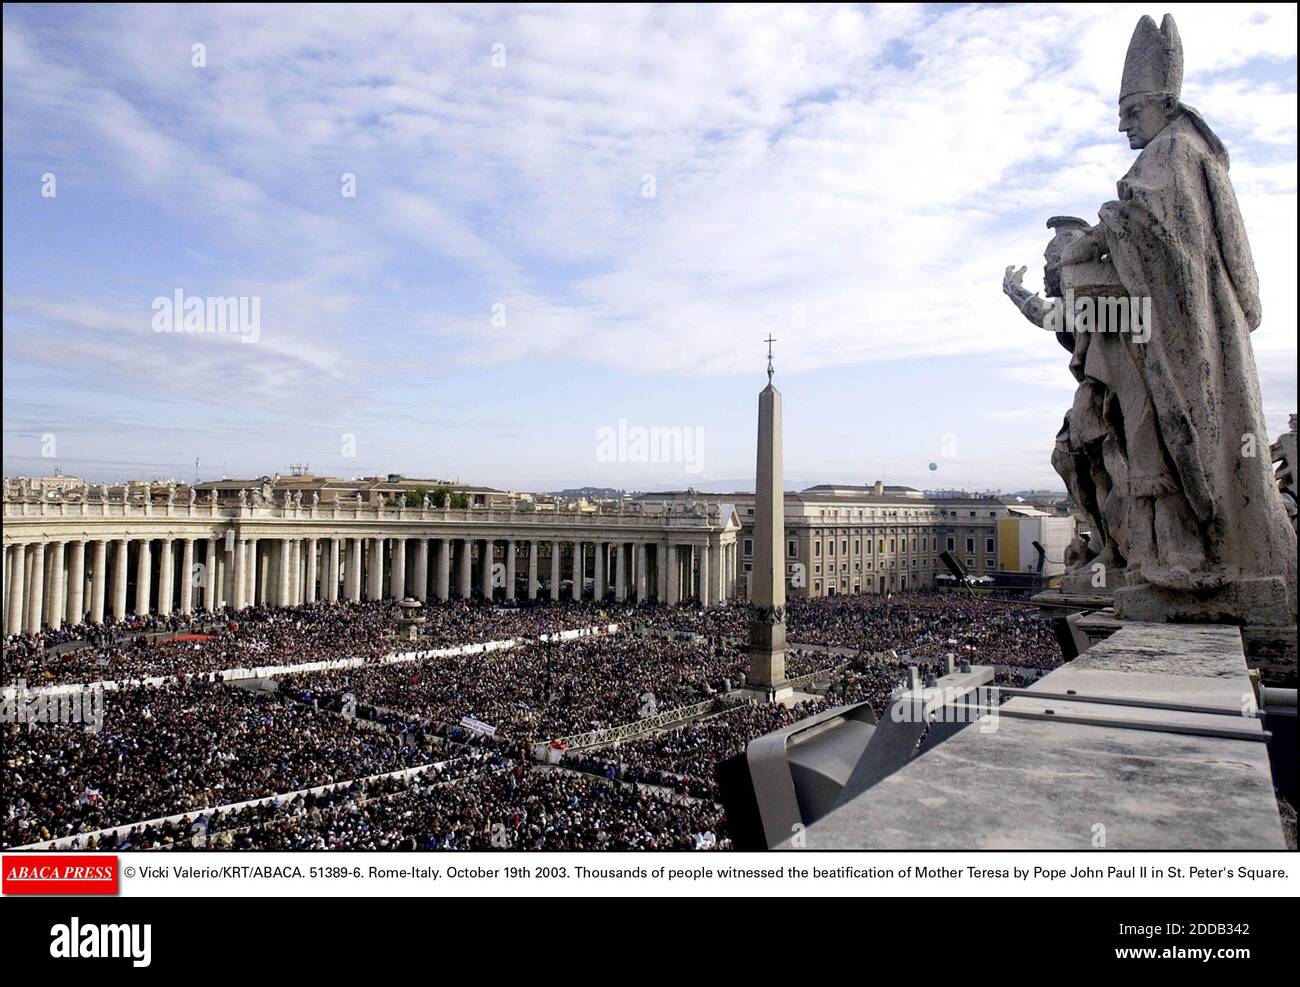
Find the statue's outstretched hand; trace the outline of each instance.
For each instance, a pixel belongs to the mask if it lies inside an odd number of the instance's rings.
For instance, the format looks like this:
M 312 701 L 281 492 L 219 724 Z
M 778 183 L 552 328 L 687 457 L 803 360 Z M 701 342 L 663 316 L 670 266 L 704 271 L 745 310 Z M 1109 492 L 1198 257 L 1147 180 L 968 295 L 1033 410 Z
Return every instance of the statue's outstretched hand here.
M 1026 272 L 1026 267 L 1022 266 L 1016 269 L 1014 265 L 1008 265 L 1004 271 L 1003 292 L 1014 298 L 1020 295 L 1024 292 L 1022 283 L 1023 277 Z

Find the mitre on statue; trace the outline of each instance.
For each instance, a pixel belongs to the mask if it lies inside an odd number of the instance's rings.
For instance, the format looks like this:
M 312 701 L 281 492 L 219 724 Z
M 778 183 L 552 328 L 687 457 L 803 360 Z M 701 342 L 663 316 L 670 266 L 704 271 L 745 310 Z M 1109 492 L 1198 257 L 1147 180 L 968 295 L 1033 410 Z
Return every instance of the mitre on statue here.
M 1183 50 L 1177 27 L 1171 15 L 1165 14 L 1159 29 L 1150 16 L 1145 15 L 1139 20 L 1130 42 L 1124 65 L 1119 99 L 1120 103 L 1130 96 L 1142 94 L 1180 96 L 1183 76 Z

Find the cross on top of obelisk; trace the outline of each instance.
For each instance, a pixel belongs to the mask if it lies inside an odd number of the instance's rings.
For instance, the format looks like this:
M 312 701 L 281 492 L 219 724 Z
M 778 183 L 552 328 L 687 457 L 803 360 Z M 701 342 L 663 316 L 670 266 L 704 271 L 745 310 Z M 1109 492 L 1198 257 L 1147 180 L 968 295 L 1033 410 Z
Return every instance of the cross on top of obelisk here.
M 769 384 L 771 384 L 774 372 L 772 360 L 772 343 L 776 341 L 770 334 L 765 341 L 768 346 L 768 360 L 767 373 L 769 380 Z

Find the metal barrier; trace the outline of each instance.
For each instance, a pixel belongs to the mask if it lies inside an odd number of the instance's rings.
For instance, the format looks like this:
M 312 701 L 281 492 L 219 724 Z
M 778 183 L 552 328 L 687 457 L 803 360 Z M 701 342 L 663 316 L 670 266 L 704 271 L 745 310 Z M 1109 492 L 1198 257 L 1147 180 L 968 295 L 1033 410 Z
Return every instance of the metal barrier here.
M 610 744 L 637 737 L 687 719 L 692 719 L 711 709 L 721 698 L 716 698 L 655 714 L 623 725 L 586 732 L 556 739 L 542 746 L 546 748 L 554 748 L 562 744 L 565 750 L 577 750 Z

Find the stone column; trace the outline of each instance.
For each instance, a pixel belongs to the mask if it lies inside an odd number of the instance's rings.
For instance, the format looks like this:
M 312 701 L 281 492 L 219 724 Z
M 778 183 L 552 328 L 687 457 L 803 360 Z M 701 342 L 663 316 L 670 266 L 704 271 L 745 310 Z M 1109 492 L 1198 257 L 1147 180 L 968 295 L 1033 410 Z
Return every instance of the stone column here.
M 53 631 L 62 627 L 64 622 L 66 578 L 64 570 L 65 556 L 65 542 L 56 541 L 51 544 L 48 571 L 49 588 L 45 610 L 47 623 Z
M 597 603 L 603 601 L 605 594 L 605 559 L 608 549 L 608 544 L 599 541 L 594 544 L 595 557 L 594 562 L 594 578 L 593 583 L 594 599 Z
M 451 556 L 453 545 L 450 539 L 443 538 L 438 540 L 438 550 L 436 584 L 436 595 L 438 600 L 446 602 L 450 597 L 450 586 Z
M 618 542 L 615 549 L 615 572 L 614 576 L 615 592 L 615 602 L 624 603 L 626 599 L 626 543 Z
M 663 603 L 667 600 L 668 592 L 668 567 L 666 555 L 667 553 L 666 544 L 659 542 L 656 546 L 656 602 Z
M 699 565 L 698 596 L 701 606 L 706 607 L 711 605 L 713 601 L 710 568 L 710 547 L 707 542 L 699 547 Z
M 359 602 L 361 598 L 362 546 L 362 538 L 353 538 L 349 541 L 351 549 L 346 567 L 347 571 L 346 575 L 348 587 L 348 599 L 352 602 Z
M 680 571 L 676 544 L 669 543 L 666 550 L 667 572 L 667 593 L 665 601 L 668 605 L 673 606 L 680 602 L 679 588 L 680 584 Z
M 538 563 L 539 545 L 535 538 L 528 542 L 527 599 L 536 600 L 538 593 Z
M 414 568 L 414 598 L 424 602 L 427 598 L 429 567 L 429 541 L 426 535 L 421 537 L 416 544 Z
M 311 604 L 317 602 L 318 563 L 318 542 L 316 538 L 305 539 L 306 556 L 305 603 Z
M 298 581 L 296 602 L 301 605 L 308 601 L 308 593 L 309 547 L 307 538 L 297 539 L 296 554 Z
M 168 615 L 172 612 L 174 595 L 174 567 L 173 538 L 161 538 L 160 543 L 159 566 L 159 591 L 157 612 L 161 615 Z
M 384 550 L 385 540 L 381 536 L 371 539 L 371 558 L 368 599 L 373 600 L 381 600 L 384 596 Z
M 506 580 L 505 597 L 506 601 L 514 601 L 516 597 L 515 583 L 516 579 L 516 564 L 517 544 L 514 539 L 506 539 L 504 544 L 505 552 L 505 576 Z
M 558 601 L 560 597 L 561 551 L 561 543 L 554 540 L 551 544 L 551 588 L 550 593 L 552 601 Z
M 276 554 L 276 570 L 277 582 L 276 605 L 281 607 L 290 605 L 291 597 L 291 557 L 290 542 L 286 539 L 281 539 L 277 541 Z
M 139 543 L 136 572 L 136 595 L 134 612 L 142 617 L 150 612 L 151 584 L 151 541 L 143 538 Z
M 40 629 L 40 621 L 45 600 L 45 543 L 38 540 L 27 547 L 27 633 L 38 633 Z
M 461 541 L 461 553 L 460 566 L 458 572 L 458 585 L 460 598 L 467 601 L 471 598 L 472 574 L 472 540 L 464 537 Z
M 572 570 L 572 599 L 579 602 L 582 598 L 585 568 L 585 544 L 580 541 L 574 541 L 574 548 Z
M 303 605 L 307 599 L 307 571 L 308 567 L 307 554 L 307 542 L 305 538 L 295 539 L 295 560 L 296 566 L 295 571 L 297 580 L 295 601 L 297 605 Z
M 481 557 L 480 590 L 485 600 L 491 600 L 493 596 L 493 584 L 494 542 L 491 538 L 482 541 Z
M 181 562 L 180 609 L 181 614 L 190 614 L 193 609 L 193 572 L 195 539 L 188 538 L 183 541 Z
M 636 594 L 638 604 L 648 599 L 648 545 L 644 543 L 638 543 L 636 547 L 637 561 Z
M 255 583 L 256 595 L 250 597 L 250 603 L 256 603 L 262 605 L 269 605 L 272 601 L 273 592 L 272 571 L 272 550 L 270 545 L 260 546 L 254 557 L 256 571 L 249 577 Z
M 276 563 L 277 597 L 277 605 L 284 607 L 292 606 L 293 602 L 294 583 L 293 566 L 293 540 L 288 538 L 281 538 L 277 543 Z
M 218 605 L 218 547 L 219 543 L 217 538 L 209 538 L 207 542 L 203 573 L 204 581 L 204 609 L 210 612 L 216 610 Z
M 406 595 L 405 590 L 406 576 L 405 567 L 406 543 L 404 538 L 394 538 L 392 546 L 392 553 L 390 573 L 390 595 L 397 600 L 403 599 Z
M 242 601 L 245 606 L 255 606 L 258 601 L 258 597 L 260 566 L 260 553 L 257 538 L 250 538 L 244 542 L 244 577 L 241 589 Z
M 248 541 L 238 538 L 235 543 L 233 564 L 234 568 L 232 599 L 232 605 L 235 611 L 240 611 L 247 606 L 248 566 Z
M 213 557 L 209 575 L 215 588 L 214 593 L 215 606 L 219 610 L 225 607 L 227 602 L 226 591 L 226 573 L 229 568 L 228 559 L 229 552 L 226 550 L 226 538 L 222 537 L 217 540 L 217 551 Z
M 24 629 L 24 601 L 28 550 L 28 545 L 18 544 L 11 547 L 12 556 L 6 615 L 6 633 L 11 635 L 22 633 Z
M 66 623 L 74 626 L 82 622 L 84 615 L 85 558 L 85 541 L 76 540 L 68 543 L 65 553 L 67 572 L 67 584 L 63 612 Z
M 104 619 L 107 581 L 107 541 L 98 539 L 93 542 L 91 565 L 91 594 L 89 620 L 95 624 L 102 624 Z
M 326 560 L 326 574 L 325 599 L 332 603 L 337 601 L 339 597 L 340 567 L 340 560 L 341 546 L 339 537 L 331 537 L 328 541 L 328 556 Z
M 117 539 L 114 543 L 114 567 L 112 583 L 112 614 L 115 620 L 120 621 L 125 617 L 127 606 L 128 554 L 128 541 L 124 539 Z

